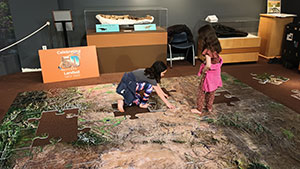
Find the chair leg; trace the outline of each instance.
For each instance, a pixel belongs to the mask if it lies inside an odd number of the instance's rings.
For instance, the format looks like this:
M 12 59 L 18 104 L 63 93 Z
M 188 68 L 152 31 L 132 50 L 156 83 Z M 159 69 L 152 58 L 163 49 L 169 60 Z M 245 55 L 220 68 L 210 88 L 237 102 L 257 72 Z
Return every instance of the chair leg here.
M 172 68 L 172 52 L 171 45 L 167 45 L 169 46 L 170 60 L 170 68 Z
M 192 45 L 193 57 L 193 66 L 195 66 L 195 56 L 194 45 Z
M 188 47 L 185 55 L 185 59 L 187 60 L 190 48 L 189 49 Z

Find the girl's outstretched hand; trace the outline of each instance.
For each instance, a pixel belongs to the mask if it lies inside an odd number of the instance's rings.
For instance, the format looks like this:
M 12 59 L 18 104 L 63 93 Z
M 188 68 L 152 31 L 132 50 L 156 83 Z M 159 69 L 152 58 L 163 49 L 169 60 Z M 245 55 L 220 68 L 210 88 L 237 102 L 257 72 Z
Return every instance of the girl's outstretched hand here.
M 175 109 L 175 106 L 169 103 L 168 102 L 167 107 L 170 109 Z
M 170 98 L 168 97 L 170 96 L 165 93 L 163 93 L 163 94 L 165 98 Z

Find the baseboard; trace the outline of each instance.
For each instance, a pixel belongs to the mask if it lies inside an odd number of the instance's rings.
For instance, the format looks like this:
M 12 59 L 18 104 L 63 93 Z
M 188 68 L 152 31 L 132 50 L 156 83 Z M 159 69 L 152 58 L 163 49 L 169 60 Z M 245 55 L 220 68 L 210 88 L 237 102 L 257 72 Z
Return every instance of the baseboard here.
M 280 58 L 282 57 L 280 56 L 267 56 L 260 54 L 258 54 L 259 56 L 264 58 L 267 59 Z
M 22 68 L 22 72 L 37 72 L 41 71 L 41 68 Z

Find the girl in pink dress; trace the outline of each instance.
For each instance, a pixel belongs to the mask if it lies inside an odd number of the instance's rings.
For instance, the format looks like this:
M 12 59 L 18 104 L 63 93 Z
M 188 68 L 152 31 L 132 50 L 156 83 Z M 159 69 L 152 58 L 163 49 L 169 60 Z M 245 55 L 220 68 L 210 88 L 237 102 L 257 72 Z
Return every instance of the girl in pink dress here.
M 198 88 L 197 105 L 197 109 L 190 110 L 194 113 L 202 114 L 202 110 L 205 104 L 208 112 L 212 112 L 212 107 L 214 99 L 214 95 L 217 88 L 222 86 L 221 71 L 221 67 L 223 62 L 219 54 L 222 50 L 220 43 L 217 37 L 214 29 L 210 25 L 206 25 L 201 27 L 198 32 L 199 36 L 198 45 L 202 51 L 202 55 L 205 56 L 205 62 L 201 64 L 198 74 L 200 77 L 200 83 Z

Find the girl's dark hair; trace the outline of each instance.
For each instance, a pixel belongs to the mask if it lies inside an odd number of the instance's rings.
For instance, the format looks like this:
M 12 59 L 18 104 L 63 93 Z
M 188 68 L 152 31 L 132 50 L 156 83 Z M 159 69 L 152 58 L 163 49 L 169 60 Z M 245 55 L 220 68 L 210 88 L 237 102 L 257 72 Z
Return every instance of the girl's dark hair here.
M 208 49 L 212 51 L 212 52 L 216 51 L 214 52 L 220 53 L 222 50 L 220 43 L 216 35 L 214 28 L 210 25 L 206 25 L 202 27 L 198 30 L 199 39 L 198 37 L 198 45 L 200 49 L 201 53 L 206 49 Z
M 146 68 L 144 72 L 144 76 L 145 74 L 148 78 L 153 79 L 155 79 L 159 84 L 160 82 L 161 76 L 161 72 L 165 71 L 167 68 L 166 64 L 164 62 L 160 61 L 156 61 L 150 68 Z

